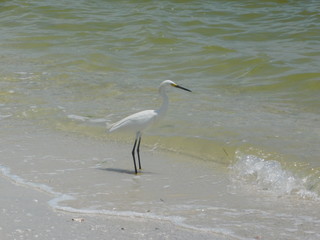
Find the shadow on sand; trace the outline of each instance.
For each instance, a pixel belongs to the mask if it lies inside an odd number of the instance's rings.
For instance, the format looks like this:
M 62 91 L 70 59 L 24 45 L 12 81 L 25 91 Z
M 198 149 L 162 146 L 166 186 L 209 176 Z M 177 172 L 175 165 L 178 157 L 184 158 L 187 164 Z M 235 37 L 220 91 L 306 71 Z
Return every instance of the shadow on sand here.
M 114 172 L 126 174 L 135 175 L 135 171 L 133 170 L 122 169 L 116 168 L 99 168 L 100 170 Z M 138 173 L 139 175 L 139 172 Z
M 133 170 L 122 169 L 116 168 L 99 168 L 99 170 L 107 171 L 111 172 L 115 172 L 125 174 L 135 175 L 139 175 L 145 173 L 151 173 L 149 172 L 141 172 L 141 170 L 137 172 L 139 173 L 137 174 L 135 174 L 135 171 Z

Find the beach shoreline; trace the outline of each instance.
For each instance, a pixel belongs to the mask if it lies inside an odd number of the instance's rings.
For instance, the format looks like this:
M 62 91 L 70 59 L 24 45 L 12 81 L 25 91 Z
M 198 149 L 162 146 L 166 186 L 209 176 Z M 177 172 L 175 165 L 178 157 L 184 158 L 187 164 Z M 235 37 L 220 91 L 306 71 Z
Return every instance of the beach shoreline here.
M 198 160 L 184 155 L 151 149 L 143 145 L 142 170 L 138 175 L 134 174 L 130 152 L 131 148 L 130 144 L 103 141 L 71 133 L 66 133 L 46 128 L 31 122 L 4 121 L 0 129 L 2 134 L 1 145 L 0 183 L 3 195 L 0 201 L 2 214 L 0 218 L 0 239 L 54 239 L 132 239 L 133 235 L 137 239 L 259 239 L 282 236 L 277 239 L 291 239 L 293 231 L 316 240 L 318 221 L 315 211 L 318 205 L 316 200 L 303 200 L 297 195 L 278 195 L 265 189 L 259 190 L 254 184 L 245 186 L 231 180 L 230 168 L 214 162 Z M 298 221 L 304 224 L 290 227 Z M 242 227 L 242 221 L 246 221 L 246 228 Z
M 19 239 L 45 239 L 43 240 L 59 239 L 160 239 L 230 239 L 223 236 L 218 236 L 213 233 L 196 231 L 180 227 L 169 222 L 138 217 L 118 217 L 99 214 L 91 214 L 71 213 L 52 209 L 47 202 L 53 198 L 49 194 L 14 183 L 8 177 L 0 176 L 0 184 L 3 194 L 0 200 L 1 209 L 0 226 L 0 238 L 4 240 Z
M 143 145 L 142 165 L 143 169 L 138 175 L 134 174 L 131 156 L 131 145 L 119 142 L 103 141 L 77 134 L 63 132 L 47 128 L 33 122 L 8 120 L 2 121 L 1 132 L 2 137 L 0 141 L 2 158 L 0 166 L 0 183 L 3 195 L 0 201 L 3 213 L 0 218 L 0 239 L 38 239 L 132 239 L 133 235 L 137 239 L 265 239 L 273 238 L 282 239 L 292 239 L 293 232 L 310 239 L 317 239 L 319 222 L 316 213 L 318 206 L 316 199 L 305 200 L 297 194 L 289 194 L 266 189 L 259 189 L 256 184 L 249 184 L 233 179 L 230 167 L 209 161 L 204 161 L 181 154 L 151 149 Z M 284 172 L 282 174 L 292 180 L 292 175 Z M 244 220 L 247 227 L 243 227 Z
M 170 218 L 153 213 L 152 205 L 143 207 L 139 210 L 127 206 L 125 202 L 121 203 L 122 193 L 133 191 L 137 183 L 150 189 L 146 193 L 136 197 L 137 201 L 146 201 L 154 199 L 161 201 L 171 201 L 167 197 L 173 193 L 168 192 L 170 181 L 178 181 L 171 178 L 176 170 L 171 166 L 185 162 L 192 172 L 194 165 L 185 158 L 163 152 L 145 151 L 143 161 L 144 170 L 138 175 L 133 174 L 133 169 L 129 145 L 110 142 L 102 142 L 74 134 L 66 134 L 58 131 L 50 130 L 30 122 L 2 121 L 1 132 L 2 136 L 1 145 L 2 160 L 0 166 L 0 186 L 3 192 L 0 202 L 2 213 L 0 219 L 0 236 L 1 240 L 23 239 L 123 239 L 235 239 L 229 236 L 212 231 L 194 228 L 177 223 Z M 103 208 L 108 210 L 91 209 L 86 207 L 86 200 L 68 194 L 73 190 L 68 190 L 68 186 L 75 188 L 92 189 L 92 195 L 102 194 L 103 198 L 98 201 L 120 202 L 117 207 Z M 102 185 L 100 189 L 103 193 L 97 193 L 94 185 Z M 181 185 L 181 189 L 185 188 L 186 192 L 194 190 Z M 162 188 L 163 181 L 167 181 L 168 185 Z M 108 181 L 111 185 L 104 185 L 103 181 Z M 131 192 L 128 197 L 133 197 Z M 179 202 L 179 197 L 174 201 Z M 157 184 L 156 179 L 161 180 Z M 118 188 L 120 192 L 114 192 Z
M 238 239 L 320 240 L 320 157 L 319 42 L 318 34 L 320 6 L 317 1 L 287 1 L 279 5 L 277 1 L 134 1 L 71 1 L 67 5 L 60 1 L 29 1 L 20 5 L 17 1 L 3 1 L 1 11 L 3 24 L 0 33 L 0 179 L 1 195 L 0 240 L 23 239 Z M 160 103 L 158 86 L 166 78 L 191 89 L 190 95 L 168 88 L 170 105 L 165 119 L 143 133 L 140 151 L 142 168 L 136 176 L 132 156 L 135 133 L 108 132 L 106 126 L 137 112 L 149 109 L 157 109 Z

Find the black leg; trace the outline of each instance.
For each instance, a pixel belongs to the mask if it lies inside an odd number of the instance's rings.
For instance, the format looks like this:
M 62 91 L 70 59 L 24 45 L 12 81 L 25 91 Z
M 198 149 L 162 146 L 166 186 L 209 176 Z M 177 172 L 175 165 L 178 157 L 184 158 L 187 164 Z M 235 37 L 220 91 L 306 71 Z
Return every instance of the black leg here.
M 137 140 L 137 139 L 136 137 L 132 151 L 133 161 L 134 162 L 135 174 L 137 174 L 137 170 L 135 158 L 135 151 Z
M 140 154 L 140 147 L 141 137 L 140 135 L 138 142 L 137 150 L 139 165 L 139 169 L 141 169 Z

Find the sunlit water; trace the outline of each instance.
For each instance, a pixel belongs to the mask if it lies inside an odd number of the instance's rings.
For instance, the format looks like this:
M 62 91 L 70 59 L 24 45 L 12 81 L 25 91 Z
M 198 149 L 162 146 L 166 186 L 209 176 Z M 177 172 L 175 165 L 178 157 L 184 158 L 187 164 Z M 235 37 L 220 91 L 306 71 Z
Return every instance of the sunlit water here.
M 52 131 L 89 137 L 102 144 L 106 141 L 128 143 L 129 153 L 133 139 L 131 135 L 105 134 L 105 123 L 111 123 L 139 110 L 158 108 L 159 104 L 157 88 L 162 80 L 170 79 L 192 90 L 192 94 L 174 89 L 169 90 L 170 106 L 166 119 L 160 125 L 144 134 L 143 147 L 152 150 L 168 151 L 192 157 L 196 163 L 203 161 L 221 165 L 223 178 L 229 180 L 229 194 L 240 194 L 242 188 L 258 194 L 268 192 L 271 196 L 293 197 L 302 200 L 318 201 L 320 190 L 319 142 L 320 138 L 319 110 L 320 106 L 320 57 L 319 16 L 320 6 L 318 1 L 155 1 L 97 1 L 29 1 L 25 4 L 18 1 L 5 1 L 0 4 L 0 71 L 0 122 L 13 128 L 16 124 L 23 128 L 26 123 Z M 212 228 L 219 216 L 236 215 L 235 211 L 243 208 L 243 216 L 251 213 L 245 204 L 232 207 L 228 205 L 214 208 L 223 197 L 204 203 L 205 209 L 212 207 L 212 214 L 205 215 L 199 203 L 192 205 L 192 199 L 197 199 L 197 194 L 191 195 L 182 201 L 183 206 L 169 205 L 166 211 L 157 211 L 157 216 L 183 216 L 183 212 L 191 206 L 189 217 L 196 211 L 201 220 L 179 221 L 198 228 Z M 107 212 L 115 208 L 111 199 L 105 204 L 98 199 L 90 199 L 90 181 L 86 190 L 70 187 L 67 193 L 78 197 L 84 204 L 77 206 L 68 206 L 74 209 L 96 209 Z M 19 177 L 28 183 L 28 174 L 11 166 L 9 161 L 3 160 L 3 172 Z M 57 157 L 39 153 L 38 158 L 43 158 L 44 166 Z M 77 168 L 60 156 L 61 166 L 67 166 L 77 173 Z M 120 210 L 140 212 L 139 202 L 131 208 Z M 36 158 L 22 154 L 20 158 L 34 163 Z M 50 182 L 45 177 L 37 182 L 50 187 Z M 226 223 L 222 232 L 228 233 L 228 229 L 234 229 Z M 20 141 L 18 134 L 12 138 L 11 142 Z M 170 186 L 164 181 L 160 181 L 159 187 Z M 235 230 L 236 234 L 245 238 L 250 237 Z M 104 156 L 99 156 L 96 164 L 100 164 Z M 247 219 L 248 227 L 255 222 Z M 103 186 L 96 191 L 104 191 L 107 186 Z M 151 183 L 156 176 L 148 176 Z M 206 181 L 210 182 L 216 180 L 209 177 Z M 56 189 L 48 192 L 63 192 Z M 42 168 L 37 169 L 44 176 Z M 208 197 L 204 193 L 203 202 Z M 268 212 L 270 218 L 276 216 Z M 180 171 L 189 171 L 186 167 Z

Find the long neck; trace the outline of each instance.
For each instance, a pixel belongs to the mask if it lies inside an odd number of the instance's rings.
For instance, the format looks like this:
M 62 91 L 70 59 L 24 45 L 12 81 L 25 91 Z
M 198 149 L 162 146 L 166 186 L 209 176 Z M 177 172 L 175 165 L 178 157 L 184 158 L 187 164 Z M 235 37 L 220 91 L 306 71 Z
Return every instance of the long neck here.
M 168 108 L 169 100 L 167 95 L 165 91 L 165 86 L 161 86 L 159 89 L 159 93 L 162 98 L 163 101 L 161 106 L 157 111 L 160 117 L 164 115 L 165 115 L 166 112 Z

